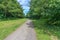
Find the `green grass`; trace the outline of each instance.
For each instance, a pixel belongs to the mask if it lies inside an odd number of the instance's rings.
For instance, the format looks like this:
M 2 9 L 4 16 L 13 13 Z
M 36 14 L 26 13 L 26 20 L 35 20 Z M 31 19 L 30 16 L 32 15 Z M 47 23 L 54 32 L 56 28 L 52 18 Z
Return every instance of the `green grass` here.
M 2 40 L 6 37 L 11 33 L 14 31 L 22 24 L 27 20 L 25 19 L 15 19 L 17 20 L 13 19 L 15 20 L 10 20 L 0 21 L 0 40 Z
M 41 19 L 39 20 L 35 20 L 33 21 L 35 28 L 37 36 L 37 40 L 56 40 L 54 39 L 59 40 L 60 40 L 60 27 L 59 26 L 47 25 L 46 23 L 46 19 Z

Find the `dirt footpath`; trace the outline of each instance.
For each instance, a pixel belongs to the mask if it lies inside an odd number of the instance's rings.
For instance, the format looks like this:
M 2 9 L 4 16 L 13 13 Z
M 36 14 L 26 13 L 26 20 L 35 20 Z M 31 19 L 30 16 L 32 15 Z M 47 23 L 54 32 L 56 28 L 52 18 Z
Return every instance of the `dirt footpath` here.
M 6 38 L 3 40 L 36 40 L 36 33 L 35 33 L 33 25 L 31 20 L 27 20 L 24 24 L 19 27 L 21 28 L 19 28 L 11 34 Z

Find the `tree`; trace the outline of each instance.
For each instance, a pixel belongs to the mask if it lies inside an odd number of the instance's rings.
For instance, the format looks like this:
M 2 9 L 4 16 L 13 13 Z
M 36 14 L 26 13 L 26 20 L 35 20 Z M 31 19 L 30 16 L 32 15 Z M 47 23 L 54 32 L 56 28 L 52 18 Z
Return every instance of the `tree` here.
M 59 16 L 60 18 L 60 0 L 38 0 L 40 1 L 36 0 L 31 0 L 30 4 L 31 6 L 30 5 L 30 10 L 29 14 L 31 18 L 39 18 L 40 20 L 40 17 L 44 17 L 44 18 L 48 19 L 47 23 L 54 24 L 56 24 L 56 21 L 60 20 Z
M 5 18 L 9 17 L 7 18 L 12 17 L 23 17 L 24 16 L 22 7 L 21 6 L 17 1 L 18 0 L 0 0 L 0 18 Z

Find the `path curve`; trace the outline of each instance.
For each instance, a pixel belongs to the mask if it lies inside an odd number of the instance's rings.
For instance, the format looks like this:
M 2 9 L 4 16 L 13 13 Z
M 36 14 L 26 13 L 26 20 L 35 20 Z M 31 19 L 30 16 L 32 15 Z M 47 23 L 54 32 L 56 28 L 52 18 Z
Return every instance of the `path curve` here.
M 31 20 L 27 20 L 24 24 L 19 27 L 16 31 L 11 34 L 6 38 L 3 40 L 36 40 L 36 33 L 35 33 L 33 25 Z

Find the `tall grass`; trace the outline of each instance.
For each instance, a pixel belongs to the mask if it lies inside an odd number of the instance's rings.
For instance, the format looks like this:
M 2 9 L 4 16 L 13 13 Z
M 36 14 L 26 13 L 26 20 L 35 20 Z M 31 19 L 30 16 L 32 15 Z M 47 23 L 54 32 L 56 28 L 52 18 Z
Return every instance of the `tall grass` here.
M 14 31 L 22 24 L 27 20 L 25 19 L 13 19 L 15 20 L 10 20 L 0 21 L 0 40 L 2 40 L 6 37 L 11 33 Z
M 33 21 L 35 28 L 37 36 L 37 40 L 60 40 L 60 27 L 58 26 L 50 25 L 46 24 L 46 21 L 48 20 L 44 19 L 39 19 L 41 20 L 35 20 Z

